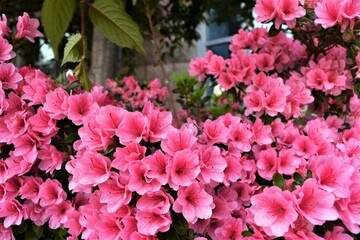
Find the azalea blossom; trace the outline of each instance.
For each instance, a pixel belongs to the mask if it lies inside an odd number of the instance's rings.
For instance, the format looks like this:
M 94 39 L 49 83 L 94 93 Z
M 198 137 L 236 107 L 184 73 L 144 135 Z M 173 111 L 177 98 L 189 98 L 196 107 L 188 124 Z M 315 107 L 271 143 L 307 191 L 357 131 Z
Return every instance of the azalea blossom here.
M 39 31 L 37 29 L 40 24 L 38 20 L 35 18 L 30 18 L 28 14 L 29 13 L 24 12 L 23 16 L 19 16 L 18 18 L 18 22 L 16 26 L 17 30 L 16 36 L 14 36 L 18 39 L 23 38 L 27 38 L 29 41 L 34 43 L 36 37 L 41 37 L 44 35 Z

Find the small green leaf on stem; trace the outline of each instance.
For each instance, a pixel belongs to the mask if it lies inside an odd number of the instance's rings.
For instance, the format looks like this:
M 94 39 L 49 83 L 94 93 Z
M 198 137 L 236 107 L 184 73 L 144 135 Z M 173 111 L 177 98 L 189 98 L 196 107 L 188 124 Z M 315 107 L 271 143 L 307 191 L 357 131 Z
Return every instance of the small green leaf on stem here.
M 86 51 L 87 46 L 86 45 L 86 41 L 85 41 L 81 41 L 83 40 L 83 36 L 79 33 L 68 38 L 68 41 L 65 47 L 64 51 L 64 55 L 61 66 L 62 65 L 69 62 L 79 62 L 84 58 L 84 54 Z M 84 43 L 84 42 L 85 42 L 85 46 Z

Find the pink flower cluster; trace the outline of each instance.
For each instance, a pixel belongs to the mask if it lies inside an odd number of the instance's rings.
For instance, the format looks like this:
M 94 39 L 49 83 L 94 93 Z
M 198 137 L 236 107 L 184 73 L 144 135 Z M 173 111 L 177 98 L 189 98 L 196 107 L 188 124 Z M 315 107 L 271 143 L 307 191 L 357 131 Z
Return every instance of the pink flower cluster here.
M 344 32 L 346 28 L 353 30 L 355 25 L 356 25 L 360 18 L 360 0 L 346 0 L 342 1 L 332 0 L 323 0 L 318 2 L 315 8 L 315 13 L 317 17 L 315 20 L 315 24 L 320 24 L 324 28 L 328 28 L 332 27 L 336 25 L 341 25 L 341 32 Z
M 114 80 L 108 79 L 106 81 L 106 88 L 110 91 L 111 95 L 120 100 L 119 102 L 122 106 L 132 110 L 138 110 L 143 108 L 148 101 L 151 101 L 160 105 L 163 103 L 168 95 L 168 90 L 166 87 L 162 87 L 159 79 L 155 79 L 146 84 L 146 86 L 140 86 L 137 80 L 132 76 L 122 78 L 119 86 Z
M 44 36 L 37 29 L 39 26 L 39 21 L 35 18 L 30 18 L 28 14 L 24 12 L 23 16 L 18 16 L 18 21 L 16 27 L 17 32 L 15 36 L 16 39 L 21 39 L 25 38 L 34 43 L 34 38 Z M 15 57 L 15 52 L 13 51 L 13 47 L 6 38 L 10 37 L 11 30 L 8 26 L 7 18 L 3 13 L 0 18 L 0 63 L 3 63 Z M 9 74 L 13 73 L 14 69 L 9 70 Z M 1 70 L 4 71 L 6 70 Z
M 302 107 L 307 104 L 312 103 L 314 99 L 311 95 L 311 84 L 307 84 L 306 80 L 298 77 L 296 72 L 291 70 L 299 67 L 299 63 L 303 62 L 307 55 L 305 46 L 301 45 L 299 41 L 288 38 L 285 34 L 281 32 L 275 37 L 269 37 L 265 28 L 257 28 L 250 33 L 243 30 L 239 30 L 238 34 L 234 35 L 233 39 L 230 45 L 231 55 L 229 59 L 225 59 L 208 52 L 205 58 L 199 58 L 193 59 L 190 63 L 189 73 L 194 76 L 198 76 L 201 81 L 208 76 L 212 76 L 217 77 L 217 82 L 223 90 L 235 89 L 240 98 L 243 99 L 246 108 L 245 115 L 249 115 L 254 113 L 259 117 L 265 113 L 270 116 L 276 116 L 280 113 L 287 118 L 300 116 Z M 343 90 L 345 86 L 341 85 L 337 88 Z M 246 88 L 244 93 L 241 88 Z M 291 75 L 287 74 L 290 70 Z M 339 69 L 339 72 L 344 72 Z
M 316 17 L 314 23 L 319 24 L 326 29 L 338 25 L 341 27 L 341 32 L 344 32 L 348 28 L 352 31 L 360 18 L 360 0 L 345 0 L 341 1 L 335 0 L 313 0 L 309 1 L 299 0 L 257 0 L 254 11 L 257 15 L 257 21 L 267 23 L 273 21 L 277 30 L 280 28 L 281 24 L 285 23 L 290 29 L 294 28 L 298 19 L 303 17 L 307 14 L 305 8 L 314 9 Z
M 306 47 L 282 34 L 270 38 L 264 29 L 255 29 L 252 33 L 240 30 L 230 46 L 232 54 L 228 60 L 208 52 L 206 57 L 194 59 L 190 64 L 190 73 L 203 81 L 210 75 L 226 90 L 230 90 L 239 96 L 243 116 L 227 113 L 215 119 L 198 122 L 190 119 L 178 128 L 173 126 L 171 113 L 155 106 L 151 101 L 163 100 L 167 90 L 154 80 L 143 90 L 133 77 L 123 78 L 120 88 L 110 79 L 107 86 L 110 92 L 99 86 L 93 86 L 91 91 L 74 90 L 68 92 L 39 70 L 28 67 L 17 68 L 9 62 L 9 57 L 0 62 L 0 239 L 15 239 L 17 227 L 27 221 L 45 228 L 67 230 L 67 239 L 122 239 L 126 240 L 159 239 L 166 234 L 182 235 L 177 229 L 191 230 L 194 239 L 274 239 L 281 236 L 287 239 L 352 239 L 351 234 L 360 234 L 360 171 L 360 98 L 351 90 L 353 78 L 351 74 L 352 63 L 348 59 L 344 48 L 336 46 L 306 61 Z M 298 1 L 277 1 L 275 17 L 291 25 L 293 19 L 286 17 L 288 7 L 296 12 Z M 0 56 L 7 56 L 9 47 L 0 48 Z M 334 110 L 338 106 L 347 114 L 342 115 Z M 120 95 L 124 102 L 115 101 Z M 319 102 L 318 94 L 326 100 Z M 8 31 L 0 23 L 1 31 Z
M 304 1 L 294 0 L 257 0 L 254 10 L 258 16 L 256 21 L 263 22 L 269 22 L 275 19 L 275 25 L 278 30 L 280 28 L 281 24 L 286 23 L 289 28 L 293 28 L 296 23 L 296 19 L 301 17 L 305 15 L 306 13 L 305 9 L 298 4 Z

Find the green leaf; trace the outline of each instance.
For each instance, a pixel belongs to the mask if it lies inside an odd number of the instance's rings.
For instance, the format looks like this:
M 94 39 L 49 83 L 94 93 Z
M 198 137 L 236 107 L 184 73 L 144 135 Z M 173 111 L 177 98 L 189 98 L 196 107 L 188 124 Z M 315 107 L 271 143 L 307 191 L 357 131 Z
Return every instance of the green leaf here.
M 307 172 L 307 176 L 306 177 L 308 178 L 312 178 L 312 173 L 309 169 Z
M 304 180 L 303 176 L 299 173 L 297 172 L 296 171 L 293 175 L 294 182 L 295 181 L 299 183 L 302 183 Z
M 36 233 L 31 230 L 28 230 L 25 235 L 25 240 L 37 240 L 39 239 L 36 234 Z
M 45 0 L 42 6 L 41 19 L 42 24 L 44 28 L 45 33 L 50 42 L 52 48 L 54 52 L 56 58 L 58 58 L 58 47 L 70 23 L 75 11 L 77 0 Z
M 286 186 L 285 181 L 282 175 L 278 173 L 275 173 L 273 176 L 273 185 L 276 186 L 277 186 L 283 190 L 286 190 Z
M 86 45 L 84 47 L 84 42 L 87 43 L 85 42 L 87 41 L 83 41 L 83 36 L 79 33 L 72 36 L 70 36 L 64 50 L 64 55 L 61 66 L 68 62 L 80 62 L 85 52 L 87 47 Z
M 28 223 L 29 222 L 25 221 L 24 222 L 23 221 L 19 227 L 18 226 L 17 233 L 21 234 L 26 232 L 28 228 Z
M 75 76 L 79 79 L 81 87 L 85 89 L 86 90 L 90 90 L 92 86 L 92 85 L 88 77 L 85 64 L 84 62 L 80 62 L 76 67 L 74 70 L 74 72 Z
M 32 229 L 38 238 L 40 238 L 43 234 L 43 228 L 42 226 L 38 226 L 33 223 L 32 225 Z
M 120 2 L 115 0 L 96 0 L 94 4 L 90 6 L 89 11 L 89 16 L 96 29 L 100 32 L 109 40 L 115 44 L 121 47 L 133 48 L 142 54 L 146 55 L 144 47 L 144 41 L 138 26 L 126 12 Z
M 248 237 L 252 236 L 252 232 L 250 231 L 243 231 L 242 234 L 243 237 Z

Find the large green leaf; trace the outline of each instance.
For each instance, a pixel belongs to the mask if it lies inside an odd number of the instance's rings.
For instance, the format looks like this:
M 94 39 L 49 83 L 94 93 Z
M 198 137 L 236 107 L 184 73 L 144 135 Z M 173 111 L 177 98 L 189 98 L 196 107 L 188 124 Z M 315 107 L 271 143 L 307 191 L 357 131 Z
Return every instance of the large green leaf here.
M 43 4 L 42 9 L 41 18 L 45 33 L 47 37 L 50 41 L 51 46 L 54 52 L 56 59 L 58 56 L 58 47 L 60 42 L 64 36 L 64 34 L 68 27 L 70 23 L 74 13 L 77 1 L 78 0 L 45 0 Z
M 120 3 L 120 1 L 112 0 L 98 0 L 90 6 L 89 11 L 89 16 L 96 29 L 104 35 L 108 39 L 115 44 L 122 47 L 132 48 L 136 49 L 139 53 L 145 54 L 144 41 L 138 26 L 132 19 L 125 11 L 123 6 Z
M 86 41 L 84 41 L 82 35 L 79 33 L 72 36 L 70 36 L 64 50 L 64 55 L 61 66 L 62 65 L 68 62 L 79 62 L 81 61 L 83 56 L 86 51 L 87 46 L 86 45 Z M 85 46 L 84 47 L 84 42 L 85 42 Z

